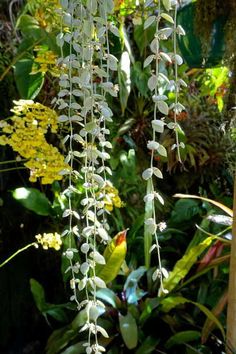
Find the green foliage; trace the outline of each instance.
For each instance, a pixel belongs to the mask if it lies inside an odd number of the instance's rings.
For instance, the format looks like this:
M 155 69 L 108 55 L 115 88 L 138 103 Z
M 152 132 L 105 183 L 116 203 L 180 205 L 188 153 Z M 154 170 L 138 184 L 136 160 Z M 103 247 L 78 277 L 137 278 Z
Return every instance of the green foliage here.
M 52 207 L 50 202 L 43 192 L 38 191 L 40 190 L 33 188 L 29 188 L 22 187 L 15 189 L 12 193 L 13 198 L 17 200 L 20 203 L 26 208 L 36 213 L 36 214 L 45 216 L 52 215 Z
M 35 98 L 39 93 L 42 88 L 44 81 L 44 79 L 42 73 L 38 73 L 34 75 L 31 75 L 32 67 L 33 63 L 32 59 L 20 59 L 15 65 L 15 77 L 17 88 L 21 97 L 24 99 L 35 99 Z

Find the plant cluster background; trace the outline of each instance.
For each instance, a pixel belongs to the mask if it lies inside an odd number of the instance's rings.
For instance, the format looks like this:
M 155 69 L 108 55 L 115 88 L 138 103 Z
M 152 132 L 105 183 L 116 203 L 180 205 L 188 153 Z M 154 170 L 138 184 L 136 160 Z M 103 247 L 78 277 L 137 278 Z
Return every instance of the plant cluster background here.
M 236 352 L 236 315 L 233 310 L 234 288 L 234 247 L 233 204 L 236 144 L 236 7 L 233 0 L 223 3 L 218 0 L 153 0 L 3 0 L 0 4 L 0 275 L 0 353 L 7 354 L 124 354 L 128 353 L 215 354 Z

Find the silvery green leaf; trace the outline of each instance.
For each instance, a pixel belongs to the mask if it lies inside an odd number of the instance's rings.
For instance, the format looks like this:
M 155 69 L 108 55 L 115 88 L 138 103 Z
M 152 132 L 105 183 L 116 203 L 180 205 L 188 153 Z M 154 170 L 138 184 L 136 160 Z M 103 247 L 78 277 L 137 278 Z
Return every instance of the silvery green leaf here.
M 153 172 L 155 175 L 157 177 L 161 179 L 163 178 L 162 172 L 160 171 L 161 170 L 156 167 L 153 167 Z
M 96 67 L 95 66 L 94 71 L 100 78 L 105 77 L 107 78 L 108 76 L 107 72 L 104 70 L 98 67 Z
M 81 158 L 79 157 L 83 157 L 83 154 L 81 152 L 77 151 L 73 151 L 73 156 Z
M 64 37 L 62 33 L 59 33 L 56 37 L 56 44 L 60 47 L 62 47 L 64 44 Z
M 164 199 L 162 197 L 159 193 L 155 192 L 155 198 L 158 199 L 161 204 L 164 205 Z
M 94 227 L 90 226 L 88 226 L 83 229 L 83 233 L 85 237 L 88 237 L 92 235 L 94 230 Z
M 150 253 L 155 249 L 157 248 L 156 244 L 153 244 L 150 249 L 149 252 Z
M 60 4 L 63 9 L 66 10 L 68 7 L 68 0 L 60 0 Z
M 120 35 L 119 31 L 117 27 L 113 25 L 112 24 L 109 28 L 109 29 L 115 36 L 120 37 Z
M 63 101 L 63 103 L 62 101 L 58 108 L 59 110 L 66 109 L 64 108 L 68 107 L 68 103 L 67 103 Z
M 98 228 L 97 229 L 98 234 L 104 241 L 108 241 L 109 238 L 107 232 L 104 228 L 100 227 Z
M 86 262 L 85 262 L 81 264 L 80 269 L 80 270 L 83 275 L 86 275 L 90 267 L 88 263 Z
M 60 115 L 58 118 L 58 122 L 67 122 L 69 120 L 68 116 L 64 115 Z
M 86 5 L 88 10 L 93 14 L 95 14 L 97 11 L 97 1 L 95 0 L 87 0 Z
M 88 243 L 84 243 L 80 246 L 82 247 L 80 248 L 82 253 L 87 254 L 90 248 L 89 244 Z
M 93 22 L 86 20 L 84 20 L 82 28 L 82 30 L 85 35 L 90 38 L 91 37 L 93 32 L 94 32 L 94 27 Z
M 170 11 L 171 7 L 171 0 L 162 0 L 163 6 L 165 7 L 166 11 Z
M 161 17 L 165 19 L 167 21 L 173 24 L 174 24 L 174 21 L 172 17 L 166 13 L 161 13 Z
M 71 215 L 71 210 L 70 209 L 66 209 L 63 213 L 62 215 L 63 219 L 65 217 L 69 217 L 67 216 Z
M 158 110 L 165 115 L 168 115 L 169 111 L 169 109 L 167 103 L 164 101 L 158 101 L 157 104 Z
M 74 102 L 73 103 L 72 102 L 70 106 L 72 109 L 79 110 L 81 107 L 81 105 L 77 104 L 79 103 Z
M 174 150 L 177 146 L 178 145 L 174 144 L 171 146 L 171 150 Z
M 152 6 L 153 0 L 146 0 L 144 4 L 144 6 L 145 8 L 150 6 L 151 4 Z
M 181 56 L 177 54 L 174 56 L 174 57 L 178 65 L 182 65 L 183 64 L 183 60 Z
M 87 282 L 86 278 L 84 278 L 80 280 L 78 286 L 78 288 L 80 291 L 84 289 L 86 285 L 86 281 Z
M 176 126 L 174 122 L 171 122 L 167 124 L 167 127 L 170 129 L 175 129 Z
M 68 140 L 70 137 L 71 136 L 67 134 L 62 140 L 62 144 L 65 144 Z
M 77 97 L 82 97 L 83 96 L 83 92 L 79 90 L 74 90 L 72 91 L 72 95 L 73 95 Z
M 72 115 L 70 119 L 71 121 L 76 122 L 80 122 L 85 120 L 81 117 L 77 115 Z
M 105 169 L 110 176 L 112 176 L 112 170 L 107 166 L 106 165 Z
M 106 27 L 103 26 L 99 28 L 97 32 L 97 37 L 100 38 L 104 36 L 102 35 L 104 35 L 106 31 Z
M 164 131 L 164 127 L 165 123 L 161 120 L 152 120 L 152 126 L 155 131 L 159 133 L 163 133 Z
M 118 60 L 114 55 L 110 54 L 108 54 L 107 57 L 107 63 L 110 70 L 116 71 L 117 69 L 117 64 Z M 113 84 L 112 85 L 113 87 Z
M 151 43 L 150 46 L 151 51 L 155 54 L 157 54 L 159 50 L 159 42 L 158 38 L 154 38 Z
M 95 121 L 94 121 L 87 123 L 84 128 L 86 128 L 84 129 L 88 132 L 90 132 L 97 128 L 97 125 Z
M 71 212 L 73 213 L 73 215 L 76 219 L 80 220 L 80 215 L 75 211 Z
M 69 91 L 66 89 L 62 90 L 58 93 L 59 98 L 60 97 L 65 97 L 63 96 L 69 95 Z
M 153 234 L 156 232 L 157 228 L 157 226 L 155 220 L 153 218 L 149 218 L 145 220 L 146 229 L 148 233 Z
M 161 52 L 159 53 L 161 58 L 165 61 L 166 61 L 170 63 L 172 63 L 172 59 L 171 58 L 168 54 L 164 52 Z
M 158 83 L 158 79 L 156 75 L 153 75 L 149 78 L 148 83 L 148 88 L 152 91 L 156 88 Z
M 109 338 L 109 336 L 105 329 L 103 327 L 96 325 L 96 327 L 97 331 L 101 333 L 103 337 L 108 338 Z
M 162 156 L 167 157 L 167 151 L 165 147 L 162 145 L 160 143 L 157 149 L 158 153 Z
M 153 55 L 149 55 L 145 60 L 143 66 L 145 68 L 152 62 L 155 56 Z
M 168 99 L 169 98 L 165 95 L 153 95 L 152 98 L 153 102 L 156 103 L 159 101 L 163 101 Z
M 165 279 L 166 277 L 166 280 L 169 276 L 169 275 L 168 271 L 164 268 L 162 266 L 161 271 Z
M 94 251 L 90 253 L 90 256 L 96 263 L 104 265 L 105 264 L 106 264 L 105 258 L 98 252 L 96 251 Z
M 101 114 L 106 118 L 112 117 L 113 115 L 113 114 L 110 108 L 108 107 L 102 107 L 101 110 Z
M 144 200 L 145 203 L 147 203 L 154 200 L 155 196 L 154 193 L 147 193 L 149 194 L 145 195 Z
M 76 43 L 73 43 L 73 47 L 76 52 L 79 53 L 80 53 L 81 50 L 81 46 Z
M 185 144 L 182 142 L 180 142 L 179 146 L 184 149 L 185 148 Z
M 105 184 L 105 182 L 103 178 L 99 175 L 97 174 L 93 174 L 93 176 L 92 176 L 94 180 L 99 186 L 101 188 L 103 188 Z
M 160 272 L 159 269 L 157 269 L 153 272 L 152 276 L 152 280 L 155 282 L 157 278 L 161 277 L 160 276 Z
M 176 33 L 179 35 L 185 35 L 186 34 L 185 31 L 181 25 L 178 25 L 176 29 Z
M 158 142 L 154 141 L 148 141 L 147 146 L 148 149 L 153 150 L 158 150 L 159 144 Z
M 149 168 L 145 170 L 142 174 L 142 178 L 145 180 L 147 180 L 151 178 L 153 174 L 153 169 L 151 168 Z
M 167 27 L 165 28 L 164 28 L 158 31 L 158 37 L 163 40 L 165 40 L 169 38 L 169 37 L 173 32 L 173 28 Z
M 63 38 L 64 38 L 64 40 L 65 42 L 70 43 L 72 38 L 72 35 L 70 33 L 66 33 Z
M 73 137 L 74 140 L 82 144 L 86 143 L 85 142 L 83 138 L 78 134 L 74 134 Z
M 73 233 L 78 237 L 80 237 L 80 235 L 79 231 L 78 226 L 74 226 L 72 229 Z
M 144 29 L 146 29 L 153 24 L 156 19 L 156 16 L 151 16 L 147 18 L 144 23 Z
M 169 84 L 170 82 L 170 81 L 167 76 L 162 73 L 159 73 L 158 75 L 158 79 L 161 79 Z
M 179 79 L 178 82 L 179 86 L 188 87 L 187 83 L 182 79 Z
M 63 17 L 63 21 L 65 25 L 71 26 L 72 21 L 72 17 L 71 14 L 67 13 L 64 13 Z
M 98 286 L 100 288 L 106 288 L 106 284 L 105 284 L 104 280 L 103 280 L 99 277 L 95 276 L 93 279 L 94 282 L 96 286 Z
M 60 80 L 59 82 L 59 86 L 65 88 L 69 87 L 69 81 L 65 80 Z

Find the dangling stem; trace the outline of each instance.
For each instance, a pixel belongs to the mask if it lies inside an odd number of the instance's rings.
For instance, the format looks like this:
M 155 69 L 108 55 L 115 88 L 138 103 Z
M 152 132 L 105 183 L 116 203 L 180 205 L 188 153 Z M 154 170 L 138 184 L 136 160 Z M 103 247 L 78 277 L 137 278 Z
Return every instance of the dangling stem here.
M 18 250 L 2 263 L 0 264 L 0 268 L 1 268 L 14 258 L 16 256 L 29 248 L 33 246 L 37 248 L 38 246 L 39 245 L 35 242 L 33 242 Z

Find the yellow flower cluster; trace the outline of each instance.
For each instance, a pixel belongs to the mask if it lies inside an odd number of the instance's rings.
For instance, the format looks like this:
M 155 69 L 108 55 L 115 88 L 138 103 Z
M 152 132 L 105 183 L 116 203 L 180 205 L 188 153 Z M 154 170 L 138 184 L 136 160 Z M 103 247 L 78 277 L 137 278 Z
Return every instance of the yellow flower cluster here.
M 44 74 L 48 72 L 53 76 L 58 77 L 60 76 L 60 71 L 56 64 L 57 59 L 57 55 L 52 51 L 46 49 L 48 48 L 43 48 L 42 46 L 38 46 L 34 49 L 37 53 L 36 57 L 34 60 L 34 64 L 32 69 L 31 74 L 35 74 L 39 72 L 43 73 Z
M 64 157 L 60 153 L 57 148 L 48 143 L 45 138 L 45 134 L 48 132 L 49 128 L 52 133 L 56 133 L 58 128 L 57 115 L 55 111 L 39 103 L 35 103 L 30 100 L 20 100 L 18 101 L 13 101 L 15 105 L 12 111 L 15 114 L 11 118 L 11 124 L 2 124 L 2 133 L 9 134 L 8 136 L 4 135 L 0 137 L 0 145 L 4 145 L 9 144 L 13 149 L 15 151 L 28 160 L 25 164 L 26 167 L 30 169 L 30 182 L 36 182 L 37 178 L 42 178 L 42 184 L 50 184 L 54 181 L 63 179 L 59 172 L 69 168 L 68 165 L 64 161 Z
M 43 249 L 47 249 L 52 248 L 56 250 L 59 250 L 62 244 L 61 236 L 57 233 L 56 232 L 54 233 L 43 233 L 43 235 L 39 234 L 34 237 L 36 238 L 38 243 L 42 245 Z
M 38 22 L 39 26 L 49 32 L 54 28 L 54 30 L 56 26 L 59 27 L 60 25 L 60 17 L 56 10 L 60 8 L 59 0 L 28 0 L 28 4 L 34 17 Z
M 104 197 L 103 201 L 105 205 L 105 209 L 109 211 L 112 211 L 114 207 L 120 208 L 124 206 L 124 204 L 119 196 L 119 193 L 117 189 L 113 186 L 111 182 L 107 181 L 103 191 L 104 193 Z

